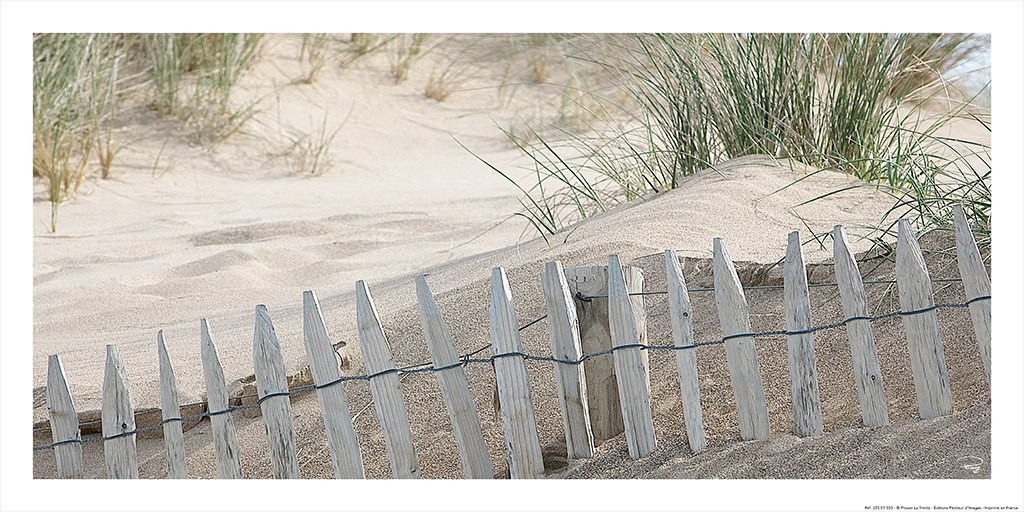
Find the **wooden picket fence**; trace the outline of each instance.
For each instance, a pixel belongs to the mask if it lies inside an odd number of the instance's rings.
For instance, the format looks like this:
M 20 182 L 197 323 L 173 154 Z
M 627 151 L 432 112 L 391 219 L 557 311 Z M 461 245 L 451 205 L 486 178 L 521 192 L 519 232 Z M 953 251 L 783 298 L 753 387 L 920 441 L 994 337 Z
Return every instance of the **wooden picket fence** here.
M 491 275 L 490 340 L 511 478 L 540 478 L 544 469 L 530 386 L 512 296 L 505 270 L 499 267 Z M 931 283 L 920 248 L 907 220 L 898 224 L 896 275 L 901 311 L 917 313 L 901 316 L 907 334 L 920 418 L 927 419 L 952 413 L 950 384 L 940 339 Z M 647 361 L 619 257 L 610 255 L 607 270 L 608 320 L 621 414 L 629 455 L 636 460 L 657 449 L 653 422 Z M 724 240 L 713 240 L 714 290 L 742 439 L 768 438 L 768 414 L 745 296 Z M 493 467 L 461 358 L 424 277 L 418 277 L 416 287 L 425 338 L 459 450 L 465 478 L 492 478 Z M 356 317 L 366 376 L 383 433 L 394 478 L 419 478 L 420 471 L 396 367 L 368 286 L 362 280 L 356 283 Z M 796 435 L 819 436 L 823 431 L 807 280 L 798 232 L 790 233 L 784 268 L 784 305 Z M 332 345 L 314 292 L 303 294 L 304 343 L 323 416 L 331 460 L 337 479 L 365 477 L 357 438 Z M 833 231 L 835 272 L 845 317 L 863 425 L 871 427 L 889 423 L 884 390 L 862 279 L 841 226 Z M 300 478 L 287 380 L 279 343 L 266 307 L 256 306 L 253 358 L 260 407 L 266 428 L 273 477 Z M 706 448 L 694 350 L 679 348 L 694 346 L 690 300 L 676 253 L 665 251 L 669 306 L 687 440 L 694 453 Z M 111 478 L 139 478 L 135 440 L 136 424 L 124 367 L 116 345 L 108 345 L 102 399 L 102 436 L 107 475 Z M 202 319 L 200 341 L 211 428 L 220 478 L 241 478 L 238 444 L 222 368 L 208 323 Z M 990 281 L 962 208 L 956 207 L 954 219 L 958 264 L 987 378 L 991 377 L 990 360 L 991 314 Z M 58 355 L 51 355 L 46 392 L 58 478 L 84 477 L 78 419 Z M 596 452 L 583 363 L 553 365 L 568 454 L 573 459 L 590 458 Z M 548 262 L 542 277 L 553 358 L 569 362 L 583 359 L 579 320 L 561 262 Z M 161 332 L 157 338 L 167 478 L 186 478 L 181 411 L 172 367 Z

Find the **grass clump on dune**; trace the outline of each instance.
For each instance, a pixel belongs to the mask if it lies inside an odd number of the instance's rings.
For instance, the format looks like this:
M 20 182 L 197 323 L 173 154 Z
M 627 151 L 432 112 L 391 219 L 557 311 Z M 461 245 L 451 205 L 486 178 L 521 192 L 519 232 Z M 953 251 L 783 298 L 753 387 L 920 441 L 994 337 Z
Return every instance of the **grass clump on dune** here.
M 346 120 L 339 124 L 332 130 L 328 128 L 329 114 L 325 111 L 322 119 L 317 128 L 308 133 L 282 134 L 282 138 L 286 139 L 290 142 L 279 152 L 271 156 L 290 157 L 294 168 L 299 174 L 315 176 L 325 173 L 334 166 L 334 160 L 332 146 L 336 137 L 344 125 Z
M 41 180 L 51 204 L 51 230 L 56 231 L 58 206 L 74 195 L 93 167 L 90 163 L 94 157 L 101 178 L 109 177 L 118 153 L 127 142 L 116 134 L 113 124 L 125 105 L 152 109 L 160 115 L 178 119 L 189 141 L 207 144 L 216 143 L 236 132 L 255 112 L 253 104 L 237 106 L 230 103 L 231 92 L 244 72 L 258 59 L 262 35 L 245 34 L 36 34 L 33 39 L 33 176 Z
M 297 80 L 297 83 L 308 84 L 314 83 L 318 75 L 327 64 L 331 47 L 331 34 L 315 33 L 313 34 L 303 34 L 300 47 L 299 56 L 299 60 L 303 67 L 303 76 Z
M 110 124 L 117 105 L 119 76 L 127 49 L 116 36 L 76 34 L 65 35 L 39 34 L 33 38 L 33 176 L 42 180 L 51 204 L 51 229 L 55 231 L 59 204 L 75 194 L 89 170 L 89 162 L 96 150 L 103 177 L 107 177 L 118 146 L 112 139 Z
M 529 186 L 517 184 L 524 193 L 524 215 L 545 236 L 577 220 L 643 194 L 675 188 L 681 178 L 739 156 L 758 153 L 849 173 L 899 198 L 899 206 L 908 206 L 922 229 L 948 224 L 950 206 L 959 201 L 973 214 L 980 234 L 987 236 L 990 205 L 989 147 L 948 136 L 953 123 L 969 123 L 987 130 L 988 113 L 951 90 L 956 87 L 942 75 L 987 48 L 987 41 L 971 35 L 911 34 L 644 34 L 595 36 L 577 47 L 575 58 L 597 66 L 616 81 L 615 89 L 592 92 L 593 102 L 603 105 L 605 114 L 594 116 L 585 132 L 562 131 L 558 137 L 538 136 L 537 142 L 514 141 L 531 161 L 535 177 Z M 879 219 L 879 228 L 888 232 L 896 220 Z M 621 102 L 620 92 L 626 92 L 631 101 Z
M 474 62 L 474 56 L 470 51 L 485 40 L 483 36 L 476 36 L 470 41 L 461 42 L 452 36 L 445 36 L 439 44 L 445 44 L 452 49 L 442 52 L 431 71 L 424 88 L 424 96 L 439 102 L 444 102 L 450 96 L 464 87 L 470 80 L 474 74 L 479 72 L 479 68 Z
M 152 81 L 151 105 L 158 113 L 179 119 L 185 129 L 186 138 L 195 143 L 216 144 L 239 130 L 243 124 L 255 114 L 254 104 L 234 105 L 230 102 L 232 90 L 240 78 L 258 60 L 263 34 L 153 34 L 143 36 L 139 39 L 137 59 L 150 70 Z
M 385 45 L 390 74 L 396 84 L 401 83 L 408 79 L 409 74 L 412 64 L 421 58 L 425 52 L 424 44 L 431 40 L 431 35 L 424 33 L 412 33 L 408 34 L 394 34 L 388 37 Z

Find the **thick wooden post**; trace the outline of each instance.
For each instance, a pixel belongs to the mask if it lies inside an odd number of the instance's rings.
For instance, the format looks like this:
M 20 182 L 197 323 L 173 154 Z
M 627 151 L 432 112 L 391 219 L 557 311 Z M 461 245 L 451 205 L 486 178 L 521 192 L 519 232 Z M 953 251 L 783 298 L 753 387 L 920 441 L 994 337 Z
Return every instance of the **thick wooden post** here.
M 989 277 L 964 211 L 961 205 L 954 205 L 954 223 L 959 269 L 963 282 L 965 293 L 968 300 L 991 295 L 991 285 Z M 991 382 L 991 300 L 977 300 L 968 305 L 975 332 L 977 342 L 985 369 L 987 379 Z
M 51 430 L 54 443 L 81 439 L 77 413 L 67 383 L 63 367 L 58 355 L 50 355 L 48 359 L 48 369 L 46 397 Z M 84 478 L 84 472 L 82 460 L 82 450 L 80 442 L 67 442 L 53 448 L 56 460 L 57 477 L 63 479 L 79 479 Z
M 805 332 L 800 334 L 788 334 L 788 350 L 792 398 L 796 435 L 803 437 L 821 435 L 823 431 L 822 415 L 817 376 L 813 333 Z M 788 237 L 788 244 L 784 267 L 784 305 L 787 331 L 792 333 L 809 330 L 812 326 L 810 304 L 806 273 L 798 231 L 792 231 Z
M 864 426 L 871 427 L 889 424 L 884 388 L 871 322 L 867 319 L 868 315 L 867 303 L 862 279 L 855 260 L 848 247 L 845 232 L 841 226 L 836 225 L 833 232 L 835 272 L 844 313 L 852 358 L 854 376 L 857 389 Z
M 902 316 L 909 344 L 913 374 L 921 418 L 928 419 L 950 414 L 952 410 L 952 403 L 949 378 L 944 358 L 944 353 L 939 335 L 937 313 L 933 310 Z M 898 233 L 896 266 L 897 282 L 901 311 L 908 312 L 927 309 L 934 306 L 932 287 L 924 259 L 914 233 L 907 219 L 901 219 L 898 224 Z
M 568 457 L 574 459 L 592 457 L 595 449 L 589 410 L 586 383 L 583 364 L 555 363 L 554 367 L 560 407 L 563 419 Z M 552 354 L 556 358 L 568 361 L 578 361 L 583 355 L 575 306 L 560 261 L 553 261 L 546 264 L 542 275 Z
M 335 351 L 323 320 L 319 304 L 314 292 L 306 290 L 303 294 L 303 324 L 304 342 L 314 383 L 318 387 L 317 396 L 321 406 L 335 477 L 357 479 L 365 477 L 359 445 L 352 421 L 346 396 L 342 385 L 337 381 L 340 377 L 339 369 Z
M 135 433 L 112 438 L 111 437 L 132 432 L 136 429 L 127 376 L 119 351 L 115 345 L 106 345 L 106 365 L 103 385 L 102 408 L 102 432 L 104 439 L 104 455 L 108 477 L 112 479 L 137 479 L 139 475 Z
M 420 478 L 420 471 L 412 440 L 412 435 L 400 385 L 399 376 L 393 360 L 390 346 L 381 326 L 378 314 L 367 286 L 364 281 L 357 281 L 356 286 L 356 308 L 358 329 L 366 373 L 371 376 L 369 384 L 375 407 L 384 433 L 386 449 L 389 455 L 394 478 L 413 479 Z
M 739 336 L 728 339 L 725 343 L 727 361 L 735 399 L 737 404 L 740 431 L 742 439 L 746 440 L 767 438 L 769 434 L 769 424 L 767 410 L 754 340 L 752 336 Z M 723 338 L 751 333 L 748 307 L 745 296 L 733 263 L 724 243 L 719 237 L 713 240 L 713 266 L 715 295 Z
M 531 398 L 529 381 L 524 359 L 519 354 L 523 352 L 510 289 L 504 269 L 497 267 L 492 270 L 490 316 L 490 335 L 494 360 L 494 368 L 508 456 L 510 477 L 515 479 L 542 478 L 544 469 L 535 416 Z
M 257 304 L 255 314 L 253 354 L 257 390 L 260 398 L 260 406 L 267 433 L 273 477 L 280 479 L 295 479 L 300 477 L 299 472 L 288 391 L 287 376 L 279 343 L 266 307 Z
M 676 350 L 678 374 L 685 425 L 689 445 L 694 454 L 706 449 L 706 442 L 701 409 L 695 349 Z M 674 250 L 665 250 L 666 270 L 666 281 L 668 289 L 669 309 L 671 319 L 674 345 L 679 348 L 693 345 L 694 341 L 692 329 L 692 309 L 678 257 Z
M 416 279 L 418 301 L 421 314 L 423 332 L 435 369 L 446 368 L 435 372 L 437 377 L 459 449 L 464 475 L 468 479 L 491 479 L 493 475 L 493 467 L 483 435 L 479 417 L 463 367 L 460 362 L 453 338 L 441 315 L 439 308 L 424 277 L 419 275 Z
M 157 334 L 157 343 L 161 389 L 161 403 L 164 439 L 166 451 L 167 473 L 167 478 L 174 479 L 181 479 L 186 478 L 185 456 L 180 404 L 173 370 L 167 350 L 162 329 Z
M 575 304 L 583 355 L 609 351 L 612 347 L 608 314 L 608 274 L 606 266 L 584 266 L 580 267 L 563 267 L 564 274 Z M 613 358 L 607 355 L 588 359 L 584 364 L 589 415 L 594 443 L 598 445 L 622 433 L 624 427 Z M 631 296 L 630 300 L 641 342 L 646 343 L 647 337 L 645 308 L 642 296 Z M 623 270 L 629 294 L 642 292 L 644 279 L 642 268 L 626 266 Z M 645 352 L 641 355 L 646 363 L 650 356 Z
M 217 349 L 206 319 L 200 319 L 200 342 L 205 384 L 207 389 L 207 400 L 213 440 L 217 456 L 218 474 L 221 479 L 242 479 L 236 430 L 230 413 L 228 395 L 225 384 L 224 372 L 218 356 Z
M 642 344 L 636 324 L 622 269 L 618 256 L 613 255 L 609 257 L 608 271 L 609 316 L 612 344 L 615 349 L 613 356 L 628 448 L 631 458 L 636 459 L 647 455 L 656 449 L 656 444 L 650 398 L 649 376 L 641 348 L 637 346 Z

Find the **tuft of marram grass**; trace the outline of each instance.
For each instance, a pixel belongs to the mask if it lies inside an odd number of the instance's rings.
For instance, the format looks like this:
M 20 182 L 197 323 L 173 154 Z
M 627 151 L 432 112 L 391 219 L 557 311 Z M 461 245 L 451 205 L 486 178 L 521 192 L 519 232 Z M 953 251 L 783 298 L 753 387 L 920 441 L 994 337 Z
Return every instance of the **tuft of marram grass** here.
M 385 46 L 391 76 L 396 84 L 401 83 L 408 79 L 409 73 L 413 63 L 419 60 L 425 54 L 424 44 L 431 40 L 431 35 L 423 33 L 411 33 L 407 34 L 395 34 L 388 37 Z
M 119 36 L 107 34 L 36 34 L 33 39 L 33 176 L 41 178 L 51 204 L 51 230 L 56 231 L 59 205 L 75 194 L 86 176 L 93 151 L 97 151 L 103 178 L 109 176 L 109 169 L 119 146 L 113 142 L 110 124 L 115 113 L 118 99 L 119 69 L 127 51 Z
M 328 131 L 327 123 L 329 113 L 325 112 L 321 123 L 315 131 L 293 140 L 292 153 L 297 171 L 302 174 L 317 175 L 322 174 L 334 166 L 334 162 L 331 147 L 335 138 L 343 126 L 343 122 L 332 131 Z
M 471 52 L 485 38 L 478 36 L 469 41 L 456 41 L 454 36 L 444 36 L 437 44 L 446 46 L 436 61 L 424 88 L 424 96 L 439 102 L 445 101 L 449 96 L 463 88 L 470 79 L 480 69 L 475 63 Z
M 239 130 L 243 124 L 255 114 L 255 102 L 236 106 L 231 103 L 231 91 L 244 73 L 258 60 L 263 38 L 262 34 L 152 34 L 144 37 L 142 44 L 151 64 L 153 86 L 153 107 L 161 114 L 179 119 L 186 129 L 186 137 L 192 142 L 204 144 L 216 144 Z
M 536 141 L 528 143 L 505 132 L 531 162 L 535 177 L 533 186 L 516 185 L 525 193 L 523 213 L 543 236 L 609 206 L 647 193 L 675 188 L 681 178 L 731 158 L 758 153 L 850 173 L 899 199 L 891 214 L 906 206 L 921 229 L 946 225 L 952 203 L 964 203 L 983 238 L 987 238 L 990 172 L 988 147 L 942 136 L 952 122 L 985 123 L 986 114 L 968 99 L 956 102 L 942 73 L 980 51 L 977 39 L 964 35 L 908 34 L 640 34 L 595 36 L 585 45 L 577 45 L 578 59 L 588 61 L 618 79 L 618 88 L 633 100 L 626 106 L 614 95 L 595 93 L 593 100 L 618 116 L 593 116 L 589 130 L 582 133 L 561 130 L 558 138 L 535 133 Z M 938 115 L 929 115 L 928 105 L 944 100 L 947 108 Z M 896 221 L 888 216 L 878 223 L 880 233 L 888 232 Z
M 186 130 L 186 137 L 193 142 L 213 144 L 236 132 L 255 112 L 254 103 L 233 106 L 230 102 L 231 91 L 244 72 L 259 58 L 262 36 L 249 34 L 36 34 L 33 39 L 33 176 L 43 180 L 51 205 L 51 230 L 56 231 L 58 206 L 74 195 L 92 167 L 88 164 L 94 155 L 101 179 L 109 177 L 118 153 L 128 141 L 115 133 L 112 125 L 126 97 L 145 95 L 147 104 L 161 115 L 177 118 Z
M 303 34 L 300 47 L 299 58 L 300 63 L 303 67 L 303 76 L 297 79 L 297 83 L 308 84 L 314 83 L 318 75 L 329 62 L 333 42 L 331 34 L 319 33 L 313 34 Z
M 278 126 L 279 138 L 287 140 L 287 144 L 267 154 L 271 158 L 287 158 L 297 174 L 312 176 L 322 175 L 334 167 L 334 155 L 332 147 L 335 139 L 351 115 L 351 109 L 344 120 L 331 130 L 327 125 L 330 118 L 329 112 L 325 110 L 319 124 L 310 131 L 304 131 L 289 127 Z M 314 124 L 311 118 L 310 124 Z
M 339 67 L 343 68 L 347 68 L 357 61 L 363 58 L 383 50 L 385 47 L 396 35 L 365 33 L 351 33 L 349 44 L 344 47 L 338 62 Z

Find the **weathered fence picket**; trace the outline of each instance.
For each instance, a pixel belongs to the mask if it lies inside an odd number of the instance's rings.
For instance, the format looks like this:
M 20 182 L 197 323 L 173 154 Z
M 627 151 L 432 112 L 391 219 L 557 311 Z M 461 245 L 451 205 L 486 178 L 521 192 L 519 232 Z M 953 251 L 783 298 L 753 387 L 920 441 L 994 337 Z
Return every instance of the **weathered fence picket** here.
M 629 454 L 634 460 L 647 455 L 656 449 L 656 443 L 650 399 L 650 388 L 648 371 L 640 347 L 640 339 L 620 262 L 617 255 L 609 256 L 608 271 L 609 319 L 615 368 Z
M 865 427 L 888 425 L 889 421 L 883 381 L 871 323 L 868 316 L 867 302 L 862 279 L 856 262 L 850 251 L 844 229 L 838 225 L 833 230 L 835 274 L 840 294 L 853 363 L 853 372 L 861 410 L 862 421 Z
M 53 442 L 60 443 L 65 441 L 81 439 L 78 417 L 67 383 L 62 363 L 58 355 L 49 355 L 48 360 L 48 369 L 46 393 L 47 406 Z M 57 477 L 63 479 L 77 479 L 84 478 L 84 471 L 82 457 L 82 447 L 80 442 L 68 442 L 54 446 L 56 462 Z
M 821 435 L 823 431 L 821 406 L 817 379 L 816 360 L 813 333 L 805 332 L 812 327 L 810 303 L 806 273 L 798 231 L 794 231 L 789 234 L 784 269 L 784 305 L 787 331 L 794 334 L 788 334 L 788 352 L 791 381 L 792 402 L 796 435 L 803 437 Z
M 569 361 L 578 361 L 583 354 L 580 340 L 578 319 L 575 306 L 560 261 L 547 262 L 542 273 L 542 278 L 552 354 L 556 358 Z M 568 457 L 573 459 L 588 458 L 593 456 L 595 448 L 588 405 L 586 381 L 583 364 L 554 364 L 560 409 L 562 414 Z
M 375 407 L 384 434 L 386 449 L 390 458 L 393 476 L 401 479 L 420 478 L 420 471 L 412 440 L 412 435 L 398 375 L 389 343 L 385 336 L 371 295 L 364 281 L 356 282 L 356 309 L 358 330 L 366 373 L 371 376 L 369 384 Z
M 524 360 L 516 315 L 513 306 L 511 292 L 504 268 L 496 267 L 491 271 L 490 336 L 494 357 L 494 367 L 509 464 L 510 478 L 522 479 L 543 477 L 544 467 L 534 411 L 531 399 L 530 385 Z
M 340 377 L 338 362 L 334 346 L 330 338 L 323 320 L 318 300 L 313 291 L 304 291 L 303 296 L 303 332 L 304 343 L 325 424 L 325 429 L 335 477 L 357 479 L 365 477 L 358 440 L 354 428 L 346 396 L 343 388 L 338 381 Z
M 908 220 L 902 218 L 898 224 L 898 234 L 896 264 L 896 276 L 901 310 L 905 312 L 924 310 L 918 313 L 901 315 L 911 354 L 911 363 L 921 419 L 929 419 L 949 414 L 952 410 L 950 383 L 939 333 L 937 315 L 934 306 L 932 285 L 921 250 Z
M 706 442 L 701 408 L 695 349 L 675 350 L 680 385 L 685 427 L 689 446 L 694 453 L 702 451 L 706 448 Z M 679 348 L 693 345 L 694 341 L 692 325 L 692 308 L 677 254 L 674 250 L 666 250 L 665 255 L 668 298 L 674 345 Z
M 759 370 L 756 348 L 752 337 L 742 335 L 751 333 L 748 305 L 732 260 L 723 241 L 719 238 L 713 238 L 713 267 L 715 296 L 723 338 L 728 338 L 725 343 L 727 363 L 734 394 L 737 405 L 741 438 L 745 440 L 766 439 L 769 434 L 769 423 L 762 381 Z
M 108 478 L 115 479 L 137 479 L 139 475 L 136 446 L 134 409 L 132 405 L 127 376 L 118 348 L 114 345 L 106 345 L 106 362 L 103 387 L 102 404 L 102 432 L 104 439 L 103 449 Z
M 236 431 L 229 407 L 228 393 L 225 384 L 224 372 L 218 356 L 217 349 L 206 319 L 200 319 L 200 343 L 205 385 L 207 390 L 207 401 L 214 447 L 217 455 L 218 474 L 221 479 L 242 479 L 239 450 Z
M 167 478 L 174 479 L 181 479 L 186 478 L 185 456 L 180 404 L 174 373 L 167 350 L 162 329 L 157 334 L 157 343 L 161 389 L 161 404 L 164 442 L 166 451 Z
M 253 350 L 253 360 L 260 407 L 268 438 L 272 472 L 275 478 L 282 479 L 288 478 L 293 479 L 300 477 L 299 472 L 288 391 L 287 376 L 279 343 L 266 307 L 262 305 L 256 305 Z
M 469 383 L 455 347 L 453 338 L 441 315 L 439 308 L 424 277 L 419 275 L 416 280 L 418 302 L 421 315 L 423 333 L 435 368 L 440 369 L 436 374 L 453 429 L 461 460 L 465 478 L 470 479 L 491 479 L 493 475 L 493 467 L 483 435 L 478 413 L 469 388 Z
M 956 241 L 958 266 L 963 282 L 964 290 L 968 300 L 991 295 L 991 283 L 976 242 L 967 220 L 965 213 L 961 205 L 955 205 L 953 209 L 954 215 L 954 228 Z M 976 339 L 984 366 L 987 378 L 991 383 L 991 300 L 978 300 L 970 303 L 969 308 L 975 332 Z
M 604 352 L 612 348 L 608 315 L 608 275 L 607 266 L 578 266 L 562 267 L 575 306 L 582 351 L 586 354 Z M 613 358 L 599 357 L 586 360 L 583 364 L 586 383 L 587 400 L 593 438 L 596 446 L 622 433 L 624 427 Z M 627 288 L 630 293 L 643 292 L 644 277 L 642 268 L 626 265 L 623 269 Z M 630 298 L 641 342 L 646 342 L 646 312 L 642 296 L 637 295 Z M 649 354 L 643 352 L 645 365 Z

